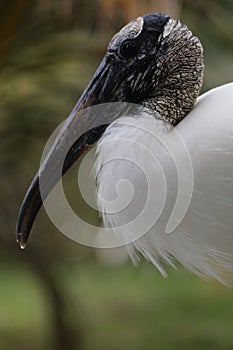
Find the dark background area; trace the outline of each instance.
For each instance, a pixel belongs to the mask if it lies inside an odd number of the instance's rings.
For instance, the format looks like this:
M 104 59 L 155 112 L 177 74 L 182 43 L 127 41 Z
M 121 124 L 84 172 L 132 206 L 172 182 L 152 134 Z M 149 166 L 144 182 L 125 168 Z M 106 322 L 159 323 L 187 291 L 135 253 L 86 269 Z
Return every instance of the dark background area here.
M 229 0 L 153 0 L 149 1 L 133 0 L 9 0 L 0 2 L 0 157 L 0 349 L 8 350 L 85 349 L 154 349 L 169 350 L 196 349 L 233 350 L 233 290 L 213 282 L 202 281 L 180 268 L 176 271 L 169 271 L 169 279 L 163 279 L 152 265 L 144 262 L 136 268 L 128 261 L 125 251 L 121 249 L 97 250 L 82 246 L 69 240 L 54 228 L 43 210 L 37 219 L 29 245 L 25 251 L 20 251 L 15 241 L 15 226 L 19 207 L 25 192 L 39 165 L 44 146 L 51 133 L 68 115 L 100 62 L 110 38 L 120 27 L 139 15 L 150 12 L 164 12 L 182 20 L 202 41 L 205 51 L 205 70 L 204 91 L 232 80 L 233 36 L 233 2 Z M 75 170 L 65 178 L 65 185 L 72 201 L 82 214 L 97 224 L 99 219 L 82 202 L 73 178 Z

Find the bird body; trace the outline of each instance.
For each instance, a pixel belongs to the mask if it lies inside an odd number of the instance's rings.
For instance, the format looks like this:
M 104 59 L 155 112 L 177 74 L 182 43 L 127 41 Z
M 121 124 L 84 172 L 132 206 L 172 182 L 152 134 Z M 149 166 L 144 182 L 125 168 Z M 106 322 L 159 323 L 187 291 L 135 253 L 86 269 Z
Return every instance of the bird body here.
M 202 85 L 204 66 L 202 44 L 186 26 L 164 14 L 147 14 L 132 21 L 113 37 L 108 47 L 107 52 L 92 79 L 64 124 L 52 147 L 31 184 L 26 194 L 20 210 L 17 226 L 17 239 L 23 249 L 26 245 L 33 222 L 44 200 L 62 176 L 82 154 L 97 142 L 97 157 L 95 165 L 97 188 L 97 201 L 105 226 L 111 228 L 114 234 L 118 236 L 134 261 L 138 260 L 141 254 L 155 265 L 164 276 L 166 273 L 161 260 L 175 267 L 175 259 L 193 272 L 204 277 L 213 277 L 225 283 L 226 274 L 233 271 L 233 151 L 232 143 L 233 133 L 233 83 L 212 90 L 197 99 Z M 102 109 L 103 118 L 99 118 L 99 114 L 88 113 L 88 109 L 95 105 L 111 103 L 129 105 L 129 113 L 120 113 L 121 108 L 115 113 L 114 117 L 106 115 L 108 108 Z
M 233 154 L 232 142 L 233 138 L 233 101 L 231 97 L 233 93 L 233 83 L 213 89 L 199 97 L 192 111 L 174 128 L 168 128 L 167 123 L 144 112 L 141 116 L 129 116 L 118 119 L 109 126 L 98 143 L 96 169 L 98 188 L 99 209 L 102 212 L 105 226 L 115 228 L 115 234 L 121 233 L 128 243 L 127 248 L 133 260 L 137 262 L 140 253 L 149 260 L 165 275 L 166 273 L 161 263 L 161 259 L 174 266 L 174 258 L 194 273 L 205 277 L 210 276 L 225 282 L 223 274 L 228 270 L 233 271 L 232 259 L 233 255 Z M 177 190 L 184 189 L 184 182 L 193 181 L 191 197 L 183 214 L 182 220 L 172 232 L 167 232 L 167 225 L 177 198 Z M 155 219 L 152 228 L 146 220 L 145 234 L 137 237 L 138 223 L 133 223 L 130 228 L 126 224 L 133 221 L 139 214 L 145 205 L 148 188 L 145 176 L 150 179 L 152 192 L 154 197 L 151 203 L 152 213 L 147 211 L 147 220 L 151 216 Z M 181 177 L 179 187 L 177 180 L 177 165 L 186 166 L 185 159 L 187 150 L 190 157 L 192 168 L 189 174 L 185 168 Z M 134 191 L 130 204 L 124 206 L 129 196 L 129 182 L 132 186 Z M 165 172 L 167 194 L 164 203 L 164 195 L 163 176 L 161 169 Z M 178 146 L 177 132 L 187 148 Z M 121 204 L 117 198 L 116 187 L 118 183 L 118 195 L 121 199 Z M 170 144 L 169 150 L 161 144 L 161 139 L 165 145 Z M 181 197 L 181 206 L 185 199 Z

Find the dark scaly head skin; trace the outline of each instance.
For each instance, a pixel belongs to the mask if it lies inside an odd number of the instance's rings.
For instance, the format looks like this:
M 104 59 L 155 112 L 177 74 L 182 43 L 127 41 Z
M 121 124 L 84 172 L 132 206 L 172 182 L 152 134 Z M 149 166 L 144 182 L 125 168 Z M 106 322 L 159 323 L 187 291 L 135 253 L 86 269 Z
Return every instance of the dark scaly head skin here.
M 117 69 L 119 73 L 123 71 L 124 79 L 115 92 L 115 100 L 141 104 L 149 109 L 158 116 L 175 126 L 181 120 L 190 112 L 200 92 L 203 80 L 204 65 L 203 50 L 202 46 L 198 38 L 192 35 L 192 32 L 184 25 L 168 16 L 161 14 L 149 14 L 134 20 L 120 30 L 111 40 L 108 49 L 110 63 Z M 119 77 L 116 77 L 116 87 L 119 81 Z
M 22 249 L 26 246 L 34 220 L 42 204 L 41 188 L 43 188 L 43 199 L 47 196 L 59 180 L 82 154 L 99 139 L 107 126 L 112 120 L 96 127 L 92 120 L 87 120 L 89 130 L 78 138 L 67 153 L 61 174 L 56 167 L 57 161 L 64 149 L 63 145 L 70 136 L 70 132 L 79 120 L 79 112 L 87 107 L 108 102 L 127 102 L 145 106 L 156 118 L 160 118 L 175 126 L 192 108 L 199 93 L 202 83 L 204 66 L 203 61 L 203 50 L 200 42 L 186 26 L 164 14 L 147 14 L 132 21 L 118 32 L 110 42 L 106 54 L 89 84 L 65 122 L 48 155 L 29 187 L 22 204 L 19 213 L 16 231 L 17 239 Z M 83 130 L 82 120 L 78 127 Z M 39 175 L 43 173 L 43 181 Z
M 156 110 L 162 118 L 170 123 L 174 126 L 184 118 L 192 109 L 196 100 L 199 95 L 203 83 L 204 63 L 203 50 L 202 45 L 198 38 L 192 35 L 192 32 L 188 29 L 186 25 L 183 25 L 177 20 L 170 18 L 166 25 L 160 38 L 160 45 L 156 59 L 156 68 L 153 79 L 153 87 L 151 96 L 141 103 L 152 110 Z

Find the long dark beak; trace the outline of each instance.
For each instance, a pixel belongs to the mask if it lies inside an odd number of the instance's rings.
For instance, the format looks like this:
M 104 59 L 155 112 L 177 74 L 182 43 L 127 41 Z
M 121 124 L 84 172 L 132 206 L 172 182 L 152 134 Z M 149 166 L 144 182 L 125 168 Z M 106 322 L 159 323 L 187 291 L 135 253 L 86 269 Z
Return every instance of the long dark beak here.
M 68 170 L 81 156 L 85 152 L 98 140 L 109 123 L 118 116 L 111 114 L 110 119 L 109 116 L 98 118 L 95 112 L 91 111 L 93 107 L 89 109 L 88 107 L 115 100 L 114 99 L 114 92 L 118 88 L 115 79 L 117 74 L 113 71 L 113 67 L 109 61 L 107 56 L 105 56 L 92 79 L 71 113 L 65 122 L 51 149 L 33 180 L 24 198 L 19 212 L 17 226 L 17 240 L 21 248 L 25 247 L 27 243 L 33 223 L 40 208 L 43 201 L 61 178 Z M 59 162 L 63 159 L 62 166 Z

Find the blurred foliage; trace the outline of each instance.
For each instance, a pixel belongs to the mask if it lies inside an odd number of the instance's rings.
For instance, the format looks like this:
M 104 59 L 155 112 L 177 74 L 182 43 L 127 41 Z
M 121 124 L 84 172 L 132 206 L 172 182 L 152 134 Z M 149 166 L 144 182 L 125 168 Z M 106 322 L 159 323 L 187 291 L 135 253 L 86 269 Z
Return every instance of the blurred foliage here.
M 75 244 L 57 232 L 43 211 L 38 217 L 28 249 L 23 253 L 18 250 L 15 241 L 15 223 L 20 203 L 33 175 L 37 171 L 44 146 L 51 133 L 67 116 L 94 72 L 114 31 L 121 26 L 129 15 L 122 10 L 123 2 L 115 1 L 108 14 L 101 10 L 101 1 L 65 0 L 54 1 L 50 0 L 32 1 L 13 0 L 0 2 L 0 61 L 1 65 L 0 84 L 0 151 L 1 157 L 0 180 L 0 251 L 1 304 L 0 313 L 0 349 L 65 349 L 116 349 L 126 347 L 130 349 L 174 349 L 179 348 L 224 350 L 233 349 L 232 322 L 232 291 L 213 283 L 208 284 L 193 277 L 182 271 L 174 273 L 168 281 L 161 278 L 153 267 L 146 264 L 137 269 L 130 265 L 119 268 L 104 267 L 100 261 L 104 253 Z M 180 18 L 200 37 L 205 49 L 206 66 L 204 90 L 232 80 L 232 57 L 233 51 L 232 24 L 233 2 L 229 0 L 186 0 L 177 2 L 176 11 L 180 10 Z M 89 217 L 90 213 L 78 194 L 73 195 L 75 168 L 66 178 L 65 184 L 71 201 L 83 216 Z M 154 11 L 157 12 L 156 1 L 146 1 L 138 7 L 145 13 L 155 4 Z M 98 223 L 98 216 L 92 214 L 92 221 Z M 135 14 L 137 9 L 139 2 L 135 0 Z M 132 11 L 132 1 L 128 10 Z M 121 11 L 114 12 L 118 6 Z
M 124 348 L 131 350 L 145 349 L 150 350 L 158 349 L 175 350 L 185 349 L 194 350 L 204 350 L 208 349 L 221 350 L 231 350 L 233 346 L 233 337 L 232 333 L 233 321 L 233 305 L 232 290 L 214 283 L 208 283 L 183 271 L 171 271 L 169 278 L 165 279 L 154 271 L 154 266 L 143 264 L 137 269 L 128 264 L 122 267 L 105 267 L 98 264 L 83 262 L 77 269 L 77 264 L 56 265 L 55 270 L 61 282 L 69 292 L 69 301 L 72 306 L 71 312 L 77 310 L 82 316 L 82 334 L 85 340 L 83 350 L 93 349 L 98 350 L 107 349 L 116 350 Z M 40 350 L 49 348 L 48 338 L 51 331 L 51 307 L 44 290 L 34 275 L 24 268 L 10 265 L 3 265 L 0 270 L 0 279 L 5 282 L 0 291 L 0 295 L 2 303 L 0 317 L 0 326 L 1 348 L 6 349 L 27 349 Z

